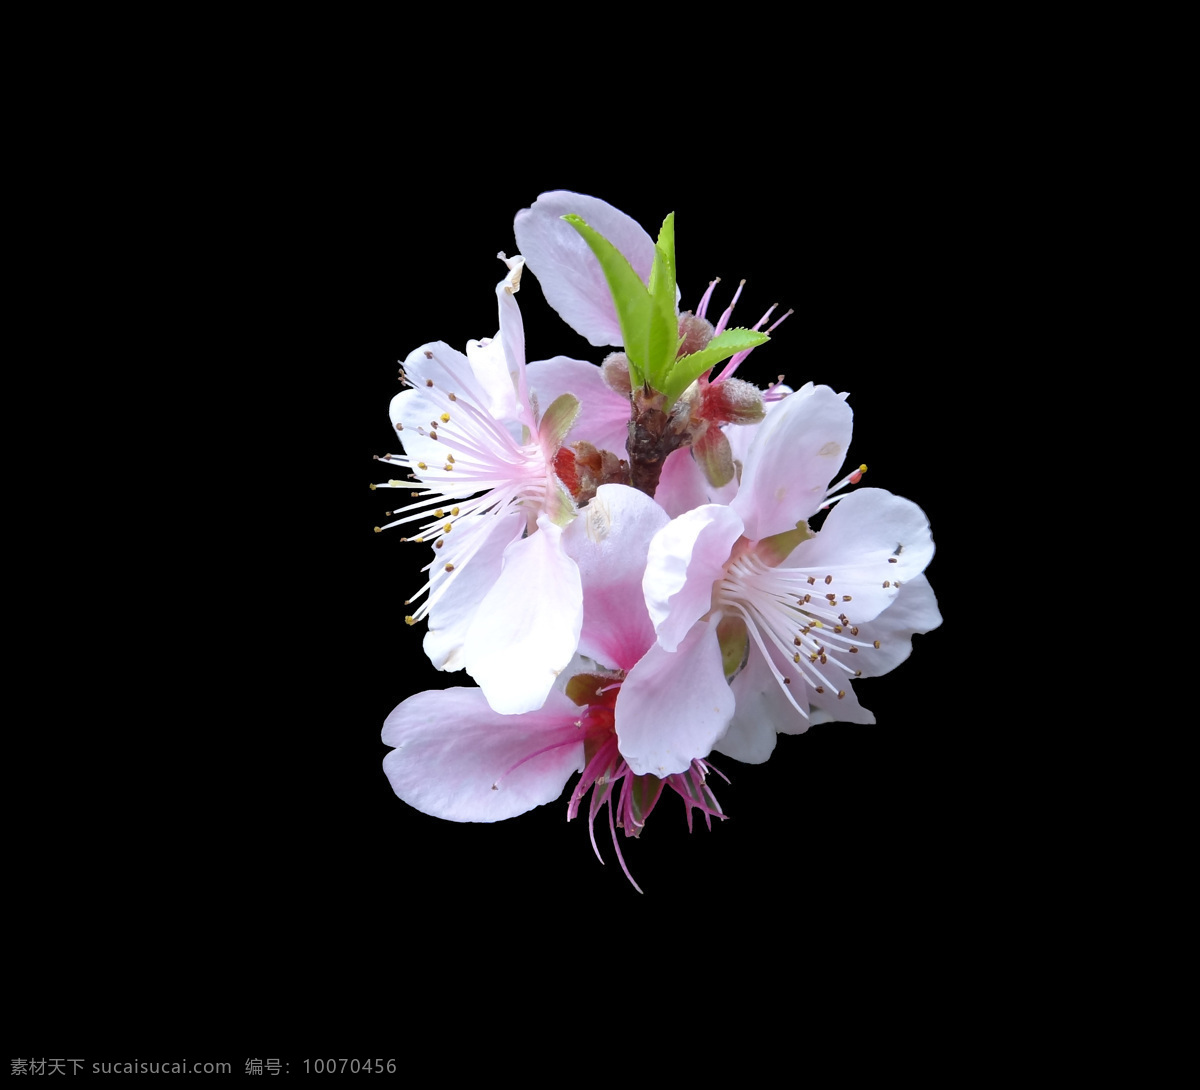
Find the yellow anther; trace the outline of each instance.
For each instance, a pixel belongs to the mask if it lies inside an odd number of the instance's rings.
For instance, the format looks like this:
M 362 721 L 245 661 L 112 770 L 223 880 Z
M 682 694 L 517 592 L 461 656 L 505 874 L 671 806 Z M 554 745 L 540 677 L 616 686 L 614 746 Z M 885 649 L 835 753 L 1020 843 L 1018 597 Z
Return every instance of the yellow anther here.
M 441 508 L 434 511 L 435 518 L 440 518 L 444 517 L 444 512 Z
M 819 620 L 813 620 L 813 626 L 818 628 L 822 628 L 824 627 L 823 623 Z
M 423 536 L 418 536 L 413 539 L 412 540 L 418 543 L 422 543 L 424 540 Z
M 868 466 L 865 464 L 860 464 L 859 471 L 860 472 L 864 473 L 868 470 Z
M 447 423 L 451 420 L 449 414 L 444 412 L 440 417 L 440 419 L 443 423 Z
M 376 533 L 381 532 L 381 527 L 377 526 L 373 528 Z
M 452 523 L 446 522 L 443 527 L 444 533 L 449 533 L 452 528 Z
M 452 471 L 454 465 L 448 463 L 443 466 L 445 472 Z
M 377 487 L 374 483 L 370 483 L 369 487 L 372 491 L 377 489 Z
M 406 624 L 410 626 L 415 624 L 415 618 L 411 615 L 406 615 L 404 619 Z
M 452 572 L 454 569 L 454 563 L 446 563 L 444 570 L 447 572 Z
M 455 459 L 454 459 L 453 455 L 449 455 L 448 454 L 447 459 L 450 463 L 454 463 Z
M 418 468 L 425 471 L 428 467 L 426 463 L 422 462 L 418 462 Z
M 460 508 L 456 506 L 456 507 L 452 508 L 451 511 L 452 516 L 458 516 Z

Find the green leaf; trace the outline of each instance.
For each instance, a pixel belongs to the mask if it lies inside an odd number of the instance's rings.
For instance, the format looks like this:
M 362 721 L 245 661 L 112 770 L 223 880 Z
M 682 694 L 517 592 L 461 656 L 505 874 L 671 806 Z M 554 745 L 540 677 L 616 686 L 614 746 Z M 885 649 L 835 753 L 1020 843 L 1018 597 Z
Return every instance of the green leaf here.
M 674 401 L 697 378 L 717 364 L 739 352 L 765 343 L 771 338 L 764 333 L 742 328 L 726 329 L 702 350 L 676 359 L 662 377 L 661 383 L 654 383 L 655 388 L 665 394 L 669 401 Z
M 663 391 L 662 382 L 666 379 L 676 357 L 681 342 L 676 311 L 676 280 L 674 226 L 674 214 L 670 213 L 665 219 L 660 230 L 649 284 L 650 308 L 650 323 L 645 363 L 646 379 L 653 389 Z
M 561 217 L 578 232 L 598 259 L 612 295 L 621 328 L 626 354 L 630 362 L 630 373 L 635 384 L 641 385 L 645 382 L 646 352 L 649 347 L 652 303 L 648 289 L 626 259 L 614 245 L 592 228 L 578 215 L 570 214 Z M 656 252 L 656 267 L 659 259 Z

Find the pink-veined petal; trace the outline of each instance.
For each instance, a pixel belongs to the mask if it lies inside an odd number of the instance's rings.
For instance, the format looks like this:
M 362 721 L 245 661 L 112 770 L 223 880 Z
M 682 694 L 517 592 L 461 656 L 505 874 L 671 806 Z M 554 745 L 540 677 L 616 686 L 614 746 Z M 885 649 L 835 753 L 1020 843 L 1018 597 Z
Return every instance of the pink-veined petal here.
M 654 498 L 672 518 L 711 502 L 710 487 L 701 468 L 696 463 L 689 448 L 682 448 L 674 451 L 665 459 Z
M 725 678 L 716 627 L 719 618 L 715 616 L 695 625 L 674 653 L 654 645 L 626 677 L 615 705 L 615 721 L 621 754 L 635 774 L 653 774 L 660 778 L 689 769 L 692 759 L 706 757 L 725 732 L 735 710 L 733 694 Z
M 578 567 L 562 548 L 562 529 L 544 515 L 538 518 L 537 531 L 507 547 L 500 576 L 484 597 L 467 634 L 465 649 L 465 668 L 479 684 L 492 708 L 504 714 L 526 713 L 542 706 L 558 675 L 571 659 L 578 644 L 583 614 L 583 596 Z
M 487 404 L 491 398 L 477 379 L 470 358 L 443 342 L 430 342 L 413 351 L 404 362 L 404 371 L 413 387 L 395 394 L 390 405 L 390 417 L 407 456 L 415 463 L 423 461 L 432 466 L 439 467 L 446 459 L 447 448 L 431 437 L 432 424 L 443 412 L 446 393 L 451 392 L 476 404 Z M 464 498 L 478 492 L 480 484 L 466 480 L 460 488 L 448 480 L 438 491 L 448 497 Z M 432 382 L 436 392 L 425 385 Z
M 580 400 L 580 412 L 567 436 L 567 442 L 586 441 L 601 450 L 609 450 L 623 458 L 627 457 L 625 447 L 631 410 L 629 399 L 613 391 L 604 381 L 599 366 L 562 356 L 557 356 L 549 360 L 531 362 L 527 370 L 530 391 L 536 398 L 540 413 L 544 412 L 561 394 L 570 393 Z
M 742 522 L 730 507 L 708 504 L 682 514 L 656 534 L 650 545 L 643 584 L 646 604 L 655 627 L 659 646 L 673 652 L 688 634 L 694 624 L 711 609 L 713 583 L 721 576 L 734 544 L 742 533 Z
M 769 412 L 763 422 L 754 426 L 754 437 L 743 467 L 740 489 L 730 506 L 744 519 L 746 537 L 756 540 L 794 528 L 799 520 L 809 518 L 823 504 L 828 486 L 847 455 L 852 431 L 852 411 L 843 398 L 827 386 L 798 390 Z
M 563 532 L 563 547 L 577 564 L 583 590 L 584 620 L 579 642 L 579 652 L 611 668 L 630 670 L 655 640 L 654 629 L 643 600 L 642 582 L 650 540 L 670 519 L 656 502 L 637 490 L 620 484 L 601 485 L 592 501 Z
M 654 242 L 636 221 L 598 198 L 565 191 L 542 193 L 531 208 L 518 211 L 514 225 L 517 243 L 530 269 L 537 277 L 547 301 L 569 325 L 595 346 L 623 344 L 622 333 L 608 285 L 599 262 L 581 237 L 561 216 L 575 213 L 620 250 L 643 282 L 648 282 L 654 259 Z
M 466 822 L 492 822 L 512 817 L 558 798 L 570 776 L 584 768 L 584 747 L 577 722 L 579 709 L 560 692 L 552 692 L 541 710 L 518 716 L 504 716 L 491 709 L 481 691 L 470 687 L 418 693 L 398 706 L 385 721 L 381 740 L 395 749 L 384 759 L 384 769 L 395 794 L 418 810 L 443 819 Z

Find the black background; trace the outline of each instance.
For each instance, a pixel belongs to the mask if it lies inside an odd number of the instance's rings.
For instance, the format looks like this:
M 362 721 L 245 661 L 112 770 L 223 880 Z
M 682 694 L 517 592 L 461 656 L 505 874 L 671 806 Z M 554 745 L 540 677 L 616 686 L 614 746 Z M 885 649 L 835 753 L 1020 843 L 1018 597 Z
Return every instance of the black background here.
M 651 159 L 604 147 L 579 157 L 491 142 L 458 148 L 395 134 L 404 153 L 334 137 L 319 154 L 292 160 L 297 189 L 256 209 L 250 278 L 262 284 L 265 322 L 236 348 L 244 384 L 271 414 L 232 455 L 240 481 L 217 513 L 211 567 L 189 560 L 187 606 L 143 627 L 147 655 L 171 664 L 102 683 L 105 729 L 35 776 L 15 870 L 24 876 L 25 935 L 48 974 L 101 997 L 114 974 L 135 979 L 143 995 L 188 1007 L 201 980 L 217 983 L 229 1005 L 272 1006 L 315 977 L 397 994 L 469 980 L 484 987 L 541 972 L 546 989 L 573 989 L 597 973 L 694 972 L 699 964 L 802 959 L 848 942 L 906 950 L 968 911 L 965 875 L 974 853 L 981 746 L 963 678 L 973 634 L 958 605 L 965 597 L 972 436 L 959 379 L 989 369 L 993 331 L 979 321 L 978 206 L 951 134 L 890 127 L 837 154 L 807 155 L 798 132 L 730 158 L 688 141 Z M 640 840 L 620 840 L 642 896 L 622 876 L 603 818 L 596 829 L 604 866 L 595 860 L 582 819 L 568 824 L 563 799 L 500 825 L 451 825 L 416 812 L 394 796 L 381 769 L 380 726 L 396 703 L 423 689 L 470 682 L 431 670 L 404 615 L 426 556 L 394 531 L 376 535 L 390 497 L 367 486 L 386 477 L 371 458 L 396 447 L 387 412 L 401 359 L 427 339 L 463 344 L 496 333 L 497 251 L 516 252 L 511 217 L 543 191 L 561 188 L 597 195 L 633 216 L 653 235 L 666 212 L 675 211 L 681 306 L 694 306 L 712 276 L 723 277 L 708 313 L 714 319 L 745 276 L 735 324 L 752 324 L 772 302 L 796 311 L 739 372 L 762 385 L 780 375 L 849 391 L 856 422 L 849 463 L 870 465 L 864 483 L 910 497 L 928 513 L 938 551 L 928 571 L 945 620 L 893 674 L 855 686 L 877 726 L 826 725 L 780 741 L 766 766 L 714 761 L 732 782 L 713 781 L 728 820 L 688 834 L 678 798 L 664 796 Z M 598 362 L 603 356 L 557 319 L 528 271 L 519 291 L 529 360 L 564 354 Z

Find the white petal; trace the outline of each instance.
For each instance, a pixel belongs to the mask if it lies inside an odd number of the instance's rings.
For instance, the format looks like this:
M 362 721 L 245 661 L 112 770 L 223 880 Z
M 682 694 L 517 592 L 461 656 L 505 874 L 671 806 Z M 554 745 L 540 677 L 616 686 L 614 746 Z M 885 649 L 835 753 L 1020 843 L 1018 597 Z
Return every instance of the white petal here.
M 740 490 L 731 505 L 745 521 L 747 538 L 756 540 L 794 528 L 799 520 L 811 517 L 824 501 L 827 488 L 847 455 L 852 431 L 852 411 L 842 398 L 828 387 L 822 386 L 793 393 L 768 413 L 764 421 L 754 427 L 755 434 L 744 464 Z
M 654 629 L 643 599 L 642 582 L 650 540 L 670 519 L 654 500 L 628 485 L 602 485 L 589 505 L 563 532 L 563 546 L 577 563 L 583 591 L 584 621 L 579 642 L 579 652 L 611 668 L 629 670 L 655 641 Z
M 730 507 L 708 504 L 685 513 L 664 527 L 651 541 L 643 585 L 645 600 L 655 627 L 659 644 L 667 651 L 674 651 L 695 623 L 710 610 L 713 584 L 722 574 L 734 544 L 742 533 L 742 522 Z
M 725 678 L 716 632 L 717 616 L 695 625 L 674 653 L 654 645 L 624 680 L 615 706 L 615 719 L 620 751 L 634 774 L 652 774 L 661 777 L 686 771 L 693 759 L 706 756 L 725 732 L 734 713 L 734 696 Z
M 465 668 L 479 684 L 492 708 L 506 715 L 540 709 L 561 670 L 570 662 L 578 644 L 583 614 L 583 594 L 577 565 L 564 552 L 561 541 L 562 529 L 540 515 L 537 531 L 507 547 L 500 576 L 484 597 L 465 640 Z
M 654 241 L 634 220 L 600 199 L 563 190 L 541 194 L 530 209 L 522 209 L 516 216 L 514 227 L 518 245 L 530 269 L 535 273 L 547 300 L 566 322 L 595 346 L 623 344 L 622 334 L 607 282 L 599 263 L 581 236 L 560 217 L 575 213 L 608 240 L 624 255 L 643 282 L 648 282 L 654 259 Z
M 876 723 L 875 715 L 860 704 L 849 682 L 844 686 L 845 697 L 838 698 L 837 693 L 827 689 L 823 695 L 809 689 L 810 709 L 809 720 L 812 725 L 833 722 L 842 722 L 869 725 Z
M 866 648 L 856 656 L 856 666 L 862 669 L 862 677 L 873 677 L 886 674 L 910 656 L 912 648 L 912 635 L 928 632 L 938 627 L 942 620 L 932 588 L 924 575 L 919 575 L 905 582 L 892 604 L 874 620 L 860 627 L 860 639 L 870 642 L 879 640 L 880 648 Z
M 588 441 L 601 450 L 609 450 L 621 457 L 626 457 L 626 442 L 631 409 L 629 400 L 609 388 L 601 376 L 600 368 L 592 364 L 562 356 L 557 356 L 549 360 L 529 363 L 527 372 L 530 389 L 542 413 L 563 393 L 571 393 L 580 400 L 581 410 L 568 436 L 568 442 Z
M 498 337 L 467 342 L 466 353 L 478 382 L 485 392 L 481 407 L 491 416 L 501 421 L 515 420 L 519 412 L 515 384 L 515 375 L 505 354 L 502 340 Z
M 491 709 L 478 688 L 454 688 L 420 693 L 403 702 L 389 715 L 382 732 L 383 743 L 396 748 L 384 759 L 384 768 L 395 794 L 419 810 L 436 817 L 463 822 L 491 822 L 515 816 L 559 797 L 570 775 L 583 769 L 583 742 L 574 738 L 579 709 L 561 693 L 552 693 L 542 710 L 518 716 L 504 716 Z
M 498 305 L 499 330 L 494 338 L 468 342 L 467 354 L 472 363 L 477 381 L 487 394 L 487 400 L 483 403 L 491 415 L 499 420 L 519 420 L 523 425 L 532 429 L 534 422 L 528 408 L 528 398 L 525 386 L 525 353 L 523 321 L 515 296 L 519 288 L 524 261 L 520 254 L 510 259 L 501 254 L 501 258 L 509 268 L 508 274 L 495 288 Z
M 855 625 L 877 617 L 897 596 L 897 585 L 919 576 L 935 553 L 927 516 L 917 505 L 882 489 L 861 488 L 847 495 L 832 508 L 816 536 L 801 543 L 785 562 L 785 566 L 805 568 L 820 579 L 823 574 L 834 575 L 829 590 L 840 596 L 851 595 L 844 611 Z
M 424 461 L 433 466 L 441 467 L 447 454 L 447 448 L 429 437 L 432 422 L 443 412 L 445 393 L 452 392 L 476 404 L 488 404 L 489 398 L 477 380 L 471 360 L 443 342 L 430 342 L 413 351 L 404 361 L 404 371 L 413 387 L 394 395 L 390 407 L 390 416 L 407 456 L 415 462 Z M 459 488 L 450 483 L 437 489 L 442 495 L 464 498 L 478 491 L 478 485 L 466 482 Z M 436 395 L 425 385 L 429 381 L 440 391 Z
M 489 514 L 462 518 L 455 522 L 452 533 L 443 538 L 443 548 L 435 550 L 435 563 L 430 573 L 432 594 L 437 598 L 430 611 L 423 649 L 437 670 L 454 671 L 464 668 L 463 651 L 467 633 L 483 598 L 499 577 L 502 567 L 504 551 L 522 535 L 526 520 L 522 512 L 513 510 L 499 516 Z M 456 563 L 455 571 L 445 572 L 446 563 Z
M 803 724 L 803 729 L 808 725 L 785 697 L 759 649 L 751 642 L 747 664 L 730 683 L 736 702 L 735 713 L 727 732 L 714 747 L 716 751 L 748 764 L 764 763 L 774 750 L 779 725 L 794 719 Z

